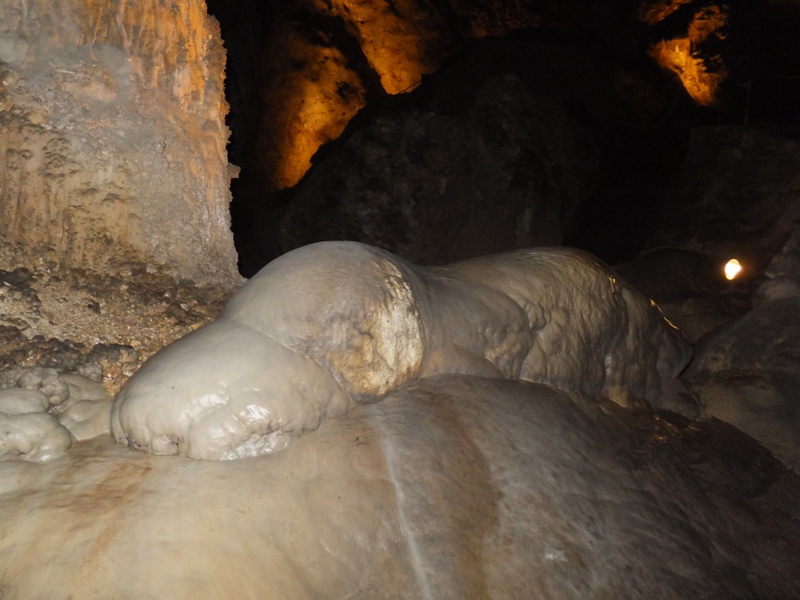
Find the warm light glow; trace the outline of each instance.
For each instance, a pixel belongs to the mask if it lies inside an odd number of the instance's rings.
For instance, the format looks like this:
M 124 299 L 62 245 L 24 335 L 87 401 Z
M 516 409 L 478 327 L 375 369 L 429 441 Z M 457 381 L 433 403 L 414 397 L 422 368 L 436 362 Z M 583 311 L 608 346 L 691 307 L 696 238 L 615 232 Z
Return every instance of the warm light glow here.
M 644 2 L 639 9 L 639 19 L 649 25 L 654 25 L 660 22 L 685 5 L 690 4 L 692 0 L 669 0 L 658 2 Z
M 423 74 L 435 71 L 440 64 L 429 51 L 428 43 L 433 43 L 440 35 L 437 31 L 438 23 L 426 18 L 414 0 L 393 0 L 389 2 L 373 2 L 350 0 L 313 0 L 320 13 L 329 13 L 344 20 L 349 31 L 355 35 L 367 60 L 378 75 L 384 90 L 393 95 L 408 91 L 418 84 Z
M 264 161 L 265 177 L 276 190 L 294 186 L 311 167 L 310 159 L 321 145 L 339 137 L 349 121 L 365 104 L 365 92 L 359 77 L 347 64 L 347 57 L 328 40 L 325 44 L 310 44 L 303 33 L 292 27 L 285 26 L 273 35 L 272 45 L 266 54 L 268 58 L 264 77 L 274 83 L 265 99 L 269 132 L 260 138 L 260 155 L 270 158 Z
M 714 103 L 719 85 L 727 78 L 728 72 L 718 55 L 704 55 L 699 49 L 702 42 L 712 37 L 725 40 L 724 28 L 728 23 L 727 6 L 707 6 L 696 12 L 690 25 L 686 37 L 663 40 L 651 46 L 649 52 L 660 66 L 673 72 L 679 77 L 686 90 L 696 102 L 704 106 L 708 106 Z M 647 14 L 648 21 L 657 18 L 657 13 Z
M 265 103 L 268 107 L 264 134 L 260 139 L 264 177 L 275 190 L 295 186 L 311 166 L 311 158 L 320 146 L 339 137 L 349 121 L 366 103 L 366 85 L 349 63 L 349 57 L 322 31 L 316 31 L 318 42 L 311 42 L 304 30 L 285 23 L 273 32 L 263 79 L 271 82 Z M 347 29 L 357 40 L 367 60 L 378 76 L 383 90 L 390 94 L 397 94 L 415 88 L 424 73 L 434 72 L 438 66 L 438 61 L 427 52 L 428 43 L 435 39 L 437 24 L 420 18 L 413 0 L 392 1 L 390 10 L 381 2 L 356 2 L 352 0 L 311 0 L 320 13 L 344 19 Z
M 742 269 L 741 265 L 737 259 L 731 259 L 725 264 L 724 271 L 726 279 L 731 280 L 735 279 Z

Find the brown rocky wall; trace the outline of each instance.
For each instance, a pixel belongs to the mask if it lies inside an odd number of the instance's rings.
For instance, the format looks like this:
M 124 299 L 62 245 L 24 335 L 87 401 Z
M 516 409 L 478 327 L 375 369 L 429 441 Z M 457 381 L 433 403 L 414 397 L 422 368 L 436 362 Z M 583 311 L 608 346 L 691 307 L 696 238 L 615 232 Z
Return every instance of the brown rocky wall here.
M 203 283 L 230 283 L 238 280 L 229 213 L 231 169 L 227 162 L 224 87 L 225 54 L 217 22 L 207 14 L 205 0 L 4 0 L 0 5 L 0 240 L 30 257 L 44 257 L 64 265 L 106 271 L 127 263 L 146 263 L 175 276 Z

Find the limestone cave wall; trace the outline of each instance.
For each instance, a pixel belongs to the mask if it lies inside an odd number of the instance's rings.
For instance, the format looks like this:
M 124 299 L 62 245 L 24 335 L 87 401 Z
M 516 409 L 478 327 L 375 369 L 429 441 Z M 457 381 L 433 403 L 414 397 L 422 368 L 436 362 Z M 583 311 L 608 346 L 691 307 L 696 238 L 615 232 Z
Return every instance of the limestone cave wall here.
M 205 283 L 228 283 L 238 280 L 229 213 L 231 168 L 225 151 L 228 132 L 224 119 L 228 109 L 224 96 L 225 53 L 216 21 L 207 14 L 204 0 L 163 1 L 51 0 L 6 0 L 0 6 L 0 241 L 19 255 L 48 259 L 59 264 L 103 271 L 128 263 L 147 263 L 175 276 Z
M 257 172 L 253 189 L 244 192 L 253 195 L 294 186 L 310 168 L 311 158 L 320 146 L 337 138 L 343 131 L 348 121 L 376 95 L 405 93 L 418 86 L 424 76 L 433 73 L 471 39 L 503 34 L 541 21 L 541 10 L 534 10 L 529 2 L 400 0 L 389 2 L 370 0 L 302 0 L 273 9 L 266 29 L 260 92 L 263 108 L 258 142 L 252 154 L 257 160 L 243 159 L 248 169 Z

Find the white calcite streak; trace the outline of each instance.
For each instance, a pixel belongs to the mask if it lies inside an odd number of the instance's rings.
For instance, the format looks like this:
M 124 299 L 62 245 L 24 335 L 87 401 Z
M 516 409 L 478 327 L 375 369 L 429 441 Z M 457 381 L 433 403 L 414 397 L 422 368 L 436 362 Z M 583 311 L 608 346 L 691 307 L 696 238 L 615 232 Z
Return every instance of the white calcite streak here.
M 235 295 L 219 319 L 172 344 L 146 362 L 115 399 L 110 422 L 116 440 L 158 454 L 177 454 L 206 459 L 229 459 L 271 453 L 318 427 L 326 418 L 341 415 L 357 404 L 371 403 L 405 383 L 433 374 L 456 373 L 543 383 L 591 397 L 602 395 L 626 406 L 644 399 L 657 405 L 663 390 L 690 360 L 690 346 L 646 298 L 616 278 L 612 271 L 590 255 L 567 248 L 536 248 L 468 260 L 444 267 L 416 267 L 385 251 L 354 242 L 324 242 L 297 249 L 267 265 Z

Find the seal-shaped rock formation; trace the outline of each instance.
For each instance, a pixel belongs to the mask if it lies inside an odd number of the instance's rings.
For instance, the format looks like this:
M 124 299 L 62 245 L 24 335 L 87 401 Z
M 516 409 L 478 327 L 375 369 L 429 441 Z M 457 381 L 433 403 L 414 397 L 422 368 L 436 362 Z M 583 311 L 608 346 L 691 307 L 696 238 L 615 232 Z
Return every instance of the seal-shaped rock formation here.
M 354 242 L 324 242 L 297 249 L 268 264 L 233 297 L 220 318 L 158 352 L 130 379 L 113 403 L 111 429 L 118 441 L 159 454 L 181 454 L 196 458 L 227 459 L 263 454 L 281 449 L 305 433 L 315 430 L 324 419 L 342 414 L 355 405 L 373 402 L 405 383 L 439 373 L 457 373 L 544 383 L 591 397 L 603 395 L 625 406 L 642 399 L 657 404 L 663 389 L 689 361 L 690 347 L 647 298 L 617 279 L 612 271 L 590 255 L 568 248 L 535 248 L 468 260 L 442 267 L 416 267 L 385 251 Z

